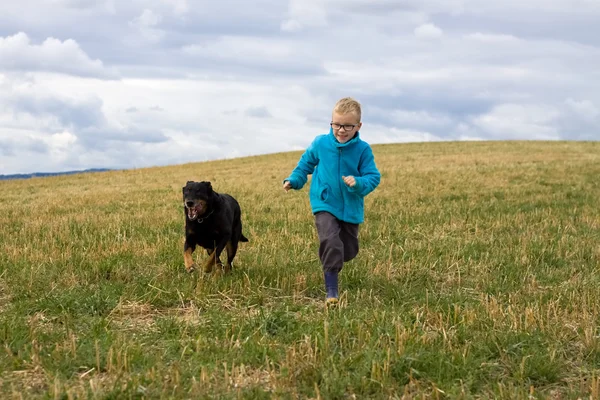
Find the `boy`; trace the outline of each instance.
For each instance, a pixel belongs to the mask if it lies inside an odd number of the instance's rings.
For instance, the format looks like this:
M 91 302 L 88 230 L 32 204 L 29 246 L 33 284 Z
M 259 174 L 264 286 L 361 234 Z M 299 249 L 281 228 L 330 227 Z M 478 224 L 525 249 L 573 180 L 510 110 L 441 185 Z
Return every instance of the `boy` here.
M 380 174 L 376 166 L 370 145 L 359 138 L 359 130 L 361 126 L 361 105 L 355 100 L 348 97 L 338 101 L 333 110 L 329 133 L 317 136 L 302 156 L 292 174 L 283 181 L 283 188 L 286 192 L 292 189 L 301 189 L 307 181 L 307 175 L 312 174 L 312 180 L 310 188 L 310 201 L 320 242 L 319 255 L 323 267 L 326 292 L 326 305 L 336 305 L 338 301 L 338 274 L 342 269 L 343 263 L 351 260 L 357 255 L 359 248 L 358 232 L 360 223 L 364 222 L 364 197 L 373 191 L 380 183 Z

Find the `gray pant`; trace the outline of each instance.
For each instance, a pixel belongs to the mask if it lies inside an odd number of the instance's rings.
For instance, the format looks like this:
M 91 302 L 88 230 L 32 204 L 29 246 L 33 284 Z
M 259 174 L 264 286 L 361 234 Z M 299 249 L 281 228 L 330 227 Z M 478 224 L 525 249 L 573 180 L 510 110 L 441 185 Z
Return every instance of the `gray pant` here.
M 341 221 L 328 212 L 319 212 L 315 214 L 315 222 L 320 243 L 319 256 L 325 272 L 341 272 L 343 263 L 352 260 L 358 254 L 359 248 L 358 234 L 359 228 L 359 224 L 353 224 Z

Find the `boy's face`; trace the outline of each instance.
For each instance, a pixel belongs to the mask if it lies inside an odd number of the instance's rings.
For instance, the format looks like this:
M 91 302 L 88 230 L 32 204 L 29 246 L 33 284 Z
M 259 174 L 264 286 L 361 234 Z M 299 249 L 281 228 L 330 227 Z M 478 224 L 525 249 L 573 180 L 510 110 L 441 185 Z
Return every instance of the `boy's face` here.
M 354 137 L 357 131 L 361 128 L 362 124 L 363 123 L 359 122 L 357 116 L 352 112 L 344 114 L 339 114 L 334 111 L 332 115 L 332 126 L 334 135 L 338 142 L 343 144 L 347 142 Z

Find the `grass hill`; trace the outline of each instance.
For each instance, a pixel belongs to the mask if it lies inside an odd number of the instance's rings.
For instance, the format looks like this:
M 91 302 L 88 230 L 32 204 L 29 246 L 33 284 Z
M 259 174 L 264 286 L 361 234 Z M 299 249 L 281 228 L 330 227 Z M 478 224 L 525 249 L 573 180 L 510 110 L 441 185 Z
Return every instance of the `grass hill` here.
M 0 398 L 301 398 L 324 399 L 359 398 L 598 398 L 600 357 L 600 142 L 461 142 L 372 146 L 383 179 L 378 189 L 366 198 L 366 222 L 360 227 L 361 250 L 357 258 L 346 265 L 340 279 L 341 303 L 339 309 L 326 310 L 316 234 L 308 202 L 308 186 L 301 191 L 284 193 L 280 184 L 298 162 L 299 152 L 126 171 L 116 171 L 0 182 Z M 241 244 L 232 275 L 184 272 L 181 189 L 187 180 L 210 180 L 217 191 L 233 194 L 242 205 L 244 232 L 251 242 Z

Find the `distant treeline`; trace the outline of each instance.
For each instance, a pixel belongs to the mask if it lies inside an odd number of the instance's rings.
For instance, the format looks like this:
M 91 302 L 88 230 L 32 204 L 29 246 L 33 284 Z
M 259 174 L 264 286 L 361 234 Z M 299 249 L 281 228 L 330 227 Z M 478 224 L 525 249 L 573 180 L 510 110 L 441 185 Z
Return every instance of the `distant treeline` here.
M 27 174 L 18 174 L 0 175 L 0 180 L 25 179 L 37 177 L 44 177 L 64 175 L 69 175 L 82 173 L 99 172 L 109 171 L 112 169 L 100 168 L 93 168 L 95 169 L 90 169 L 75 171 L 53 172 L 52 173 L 38 172 Z

